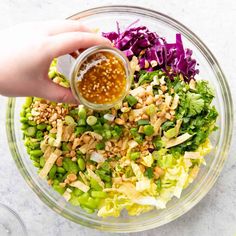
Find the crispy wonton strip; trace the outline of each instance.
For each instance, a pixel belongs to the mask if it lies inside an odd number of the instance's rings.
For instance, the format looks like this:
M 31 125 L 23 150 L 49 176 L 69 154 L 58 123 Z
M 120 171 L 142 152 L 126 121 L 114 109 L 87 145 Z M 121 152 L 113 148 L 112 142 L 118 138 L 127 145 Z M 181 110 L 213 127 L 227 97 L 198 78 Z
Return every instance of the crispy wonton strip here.
M 44 166 L 40 172 L 39 171 L 39 175 L 42 179 L 46 179 L 48 174 L 51 169 L 53 165 L 57 159 L 62 153 L 62 151 L 58 149 L 57 149 L 52 153 L 51 154 L 47 160 Z
M 78 180 L 76 181 L 71 183 L 70 186 L 77 188 L 84 192 L 89 192 L 87 191 L 91 188 L 90 187 L 86 185 L 82 182 Z
M 166 144 L 165 147 L 168 148 L 179 145 L 180 144 L 184 142 L 193 136 L 188 133 L 184 133 L 186 134 L 183 134 L 179 136 L 176 138 L 171 139 L 167 141 L 166 140 Z

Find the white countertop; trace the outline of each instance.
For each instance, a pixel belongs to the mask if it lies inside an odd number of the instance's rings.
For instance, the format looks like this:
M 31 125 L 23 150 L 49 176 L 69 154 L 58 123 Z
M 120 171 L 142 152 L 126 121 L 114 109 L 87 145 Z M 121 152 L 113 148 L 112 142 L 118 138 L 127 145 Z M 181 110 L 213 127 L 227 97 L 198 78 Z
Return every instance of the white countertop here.
M 128 0 L 124 3 L 150 8 L 167 14 L 183 23 L 199 36 L 211 50 L 218 60 L 224 71 L 230 85 L 234 101 L 236 98 L 236 80 L 235 76 L 236 66 L 236 29 L 235 25 L 236 19 L 236 2 L 231 0 L 216 0 L 212 1 L 200 0 L 196 1 L 184 0 L 180 1 L 172 0 L 151 0 L 147 1 L 135 0 Z M 118 234 L 111 234 L 89 229 L 69 221 L 58 215 L 42 203 L 25 182 L 16 167 L 10 154 L 6 138 L 5 129 L 5 114 L 6 98 L 0 97 L 0 123 L 1 127 L 0 138 L 0 177 L 1 181 L 0 194 L 0 202 L 4 203 L 17 211 L 22 218 L 30 235 L 43 235 L 47 236 L 52 235 L 80 235 L 101 236 L 120 235 Z M 232 141 L 232 145 L 229 157 L 221 174 L 217 182 L 213 188 L 201 202 L 190 211 L 173 222 L 159 228 L 131 235 L 150 236 L 154 235 L 163 236 L 171 235 L 192 236 L 204 235 L 211 236 L 231 236 L 236 234 L 236 152 L 234 148 L 236 141 L 236 133 Z M 63 18 L 79 11 L 101 5 L 105 5 L 112 4 L 119 1 L 109 0 L 99 1 L 93 0 L 87 1 L 77 0 L 30 0 L 0 0 L 0 29 L 7 26 L 25 21 L 45 19 Z

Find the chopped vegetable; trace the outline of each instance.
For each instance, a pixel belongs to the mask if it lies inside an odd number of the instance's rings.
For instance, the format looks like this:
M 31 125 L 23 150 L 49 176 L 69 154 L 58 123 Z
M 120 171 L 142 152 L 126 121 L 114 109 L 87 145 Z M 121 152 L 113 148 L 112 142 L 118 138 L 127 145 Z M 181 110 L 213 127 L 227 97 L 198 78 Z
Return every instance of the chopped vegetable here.
M 77 188 L 84 192 L 88 192 L 89 188 L 90 190 L 89 186 L 85 185 L 85 184 L 78 180 L 76 181 L 71 183 L 70 186 Z
M 51 169 L 53 165 L 57 159 L 62 153 L 61 150 L 57 149 L 56 149 L 49 157 L 44 165 L 43 169 L 41 169 L 41 172 L 40 170 L 39 175 L 42 179 L 46 179 L 47 177 L 47 175 Z
M 154 209 L 164 209 L 169 201 L 174 197 L 180 198 L 183 190 L 194 181 L 202 165 L 206 164 L 206 156 L 213 148 L 210 142 L 210 134 L 217 129 L 216 124 L 218 113 L 212 102 L 215 96 L 213 90 L 206 80 L 196 80 L 195 76 L 198 72 L 196 61 L 192 57 L 192 51 L 183 47 L 182 39 L 180 34 L 176 34 L 176 39 L 174 43 L 168 43 L 166 39 L 149 30 L 144 26 L 134 27 L 130 26 L 123 31 L 105 33 L 104 36 L 110 39 L 116 48 L 121 49 L 128 57 L 133 75 L 131 88 L 124 100 L 111 109 L 104 111 L 97 111 L 89 109 L 82 105 L 57 103 L 38 98 L 27 98 L 20 114 L 24 143 L 33 165 L 38 169 L 39 176 L 44 179 L 71 204 L 79 207 L 89 213 L 94 213 L 101 217 L 113 216 L 118 217 L 123 210 L 127 210 L 128 214 L 135 216 Z M 57 71 L 55 58 L 49 70 L 49 77 L 54 82 L 62 86 L 69 87 L 68 83 L 63 75 Z
M 193 136 L 187 133 L 186 133 L 184 134 L 183 134 L 177 137 L 178 138 L 171 139 L 167 141 L 166 140 L 165 146 L 166 148 L 170 148 L 171 147 L 176 146 L 186 141 L 192 137 Z
M 105 159 L 102 154 L 96 152 L 92 152 L 90 158 L 90 160 L 94 161 L 98 163 L 101 163 L 105 161 Z

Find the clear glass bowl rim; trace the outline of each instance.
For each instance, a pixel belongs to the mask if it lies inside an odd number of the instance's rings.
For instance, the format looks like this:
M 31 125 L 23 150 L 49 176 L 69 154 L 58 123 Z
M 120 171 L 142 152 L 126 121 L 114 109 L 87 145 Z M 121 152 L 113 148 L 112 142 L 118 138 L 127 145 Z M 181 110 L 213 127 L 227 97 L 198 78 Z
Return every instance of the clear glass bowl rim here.
M 67 19 L 76 19 L 107 12 L 130 12 L 160 20 L 170 25 L 186 36 L 201 52 L 206 58 L 217 76 L 218 83 L 219 83 L 224 94 L 223 99 L 225 107 L 225 121 L 227 124 L 224 131 L 224 137 L 222 143 L 222 148 L 217 158 L 218 158 L 214 168 L 209 171 L 207 180 L 202 187 L 202 191 L 197 192 L 194 198 L 185 200 L 184 207 L 180 207 L 174 213 L 173 211 L 166 217 L 158 221 L 153 220 L 146 224 L 138 225 L 118 223 L 112 224 L 95 220 L 92 222 L 82 217 L 76 217 L 71 211 L 56 204 L 52 198 L 43 193 L 36 183 L 31 178 L 24 165 L 16 145 L 16 138 L 14 132 L 14 114 L 15 98 L 9 98 L 8 102 L 6 118 L 6 126 L 8 142 L 12 156 L 21 174 L 32 189 L 45 204 L 64 217 L 70 220 L 85 226 L 98 229 L 103 231 L 118 232 L 134 232 L 141 231 L 158 227 L 176 219 L 188 211 L 193 207 L 205 196 L 215 183 L 222 169 L 227 156 L 231 141 L 233 126 L 233 107 L 231 93 L 226 79 L 223 72 L 214 56 L 202 41 L 190 30 L 181 23 L 162 13 L 152 10 L 134 6 L 118 5 L 114 5 L 110 6 L 105 6 L 94 8 L 77 13 Z

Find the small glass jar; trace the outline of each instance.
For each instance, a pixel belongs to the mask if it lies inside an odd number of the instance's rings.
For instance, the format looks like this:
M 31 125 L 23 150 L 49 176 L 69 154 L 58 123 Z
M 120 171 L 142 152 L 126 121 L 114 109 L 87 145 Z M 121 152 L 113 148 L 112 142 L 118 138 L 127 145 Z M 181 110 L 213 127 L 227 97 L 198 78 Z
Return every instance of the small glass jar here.
M 94 110 L 106 110 L 118 104 L 124 99 L 128 92 L 130 88 L 131 84 L 131 79 L 132 75 L 131 71 L 130 64 L 126 56 L 119 50 L 115 48 L 106 46 L 95 46 L 90 48 L 89 48 L 84 51 L 80 54 L 79 54 L 71 68 L 70 75 L 69 74 L 71 88 L 74 96 L 78 101 L 81 104 L 85 105 L 85 106 Z M 116 57 L 123 65 L 125 72 L 125 87 L 117 99 L 113 100 L 111 103 L 103 103 L 105 104 L 97 103 L 93 103 L 84 98 L 80 92 L 77 85 L 78 81 L 78 74 L 82 66 L 89 57 L 98 53 L 109 53 Z

